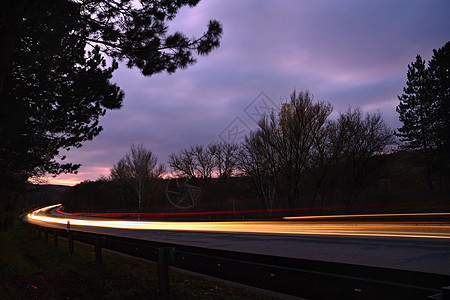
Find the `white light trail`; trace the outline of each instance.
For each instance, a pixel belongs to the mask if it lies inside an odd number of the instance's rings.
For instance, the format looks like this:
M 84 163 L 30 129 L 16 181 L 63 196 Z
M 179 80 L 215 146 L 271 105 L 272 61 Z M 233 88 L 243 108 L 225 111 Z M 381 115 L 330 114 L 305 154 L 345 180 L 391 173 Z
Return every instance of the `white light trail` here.
M 142 230 L 198 231 L 203 232 L 250 233 L 255 234 L 266 234 L 307 235 L 348 236 L 373 237 L 431 238 L 442 239 L 450 239 L 450 224 L 420 224 L 378 223 L 376 221 L 359 223 L 351 222 L 353 223 L 322 223 L 316 222 L 312 223 L 296 221 L 265 221 L 211 222 L 139 221 L 117 220 L 94 218 L 87 218 L 83 219 L 75 218 L 67 218 L 55 217 L 45 213 L 59 206 L 55 205 L 37 210 L 27 215 L 29 221 L 33 223 L 37 221 L 54 224 L 59 224 L 66 225 L 69 221 L 71 226 L 79 226 Z

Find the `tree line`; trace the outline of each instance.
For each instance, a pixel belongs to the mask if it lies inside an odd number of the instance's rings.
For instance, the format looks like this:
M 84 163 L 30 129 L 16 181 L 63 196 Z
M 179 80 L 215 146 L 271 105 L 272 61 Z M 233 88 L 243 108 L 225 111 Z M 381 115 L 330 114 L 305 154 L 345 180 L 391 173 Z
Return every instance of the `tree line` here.
M 241 144 L 214 143 L 207 145 L 193 145 L 170 155 L 168 163 L 171 175 L 191 180 L 190 186 L 198 186 L 205 194 L 218 196 L 212 190 L 216 189 L 226 194 L 227 189 L 217 182 L 227 182 L 228 188 L 235 188 L 227 178 L 245 178 L 245 184 L 240 186 L 240 192 L 248 196 L 250 190 L 260 199 L 264 208 L 269 211 L 274 207 L 293 207 L 304 205 L 302 195 L 310 194 L 309 201 L 316 206 L 331 202 L 337 191 L 346 190 L 344 205 L 351 209 L 363 190 L 382 176 L 379 172 L 393 151 L 405 151 L 413 153 L 414 162 L 422 167 L 430 190 L 446 184 L 450 176 L 450 151 L 449 147 L 450 99 L 450 41 L 441 48 L 433 51 L 432 59 L 426 64 L 419 54 L 408 67 L 406 84 L 396 109 L 403 126 L 396 131 L 387 126 L 380 113 L 363 113 L 360 108 L 351 108 L 339 113 L 336 119 L 329 118 L 334 110 L 329 102 L 316 101 L 308 91 L 292 92 L 289 101 L 282 103 L 280 111 L 261 119 L 256 130 L 252 131 Z M 154 188 L 161 183 L 161 176 L 166 170 L 163 165 L 157 166 L 157 158 L 142 145 L 132 147 L 130 152 L 113 167 L 109 179 L 125 189 L 134 189 L 140 210 L 143 197 L 149 204 Z M 159 197 L 164 197 L 164 188 L 160 188 Z
M 294 207 L 303 205 L 300 196 L 307 193 L 312 195 L 312 202 L 316 203 L 331 198 L 336 190 L 349 190 L 345 205 L 351 207 L 363 189 L 376 179 L 376 171 L 385 160 L 383 154 L 395 143 L 394 132 L 385 123 L 379 113 L 364 113 L 358 108 L 341 112 L 336 120 L 329 119 L 333 109 L 330 103 L 320 101 L 316 102 L 308 91 L 298 93 L 294 91 L 289 101 L 282 103 L 280 112 L 261 119 L 258 128 L 250 133 L 242 144 L 213 143 L 207 146 L 193 145 L 170 155 L 168 163 L 171 176 L 190 180 L 190 187 L 197 186 L 206 194 L 210 194 L 230 177 L 247 178 L 253 191 L 262 202 L 265 209 L 271 211 L 275 201 L 284 203 L 277 203 L 277 207 Z M 109 179 L 114 183 L 119 195 L 127 189 L 133 189 L 139 212 L 144 198 L 148 202 L 166 170 L 162 164 L 158 165 L 156 156 L 141 144 L 131 146 L 131 150 L 112 167 Z
M 144 76 L 165 72 L 171 73 L 194 64 L 197 56 L 208 54 L 220 45 L 222 26 L 216 19 L 209 22 L 206 31 L 197 38 L 189 38 L 179 31 L 169 35 L 168 26 L 183 6 L 196 6 L 200 0 L 164 1 L 143 1 L 67 0 L 55 1 L 5 0 L 0 2 L 0 129 L 0 222 L 5 225 L 12 220 L 27 181 L 31 177 L 46 174 L 56 174 L 78 171 L 79 164 L 65 163 L 59 151 L 82 146 L 83 142 L 92 139 L 101 132 L 100 119 L 109 109 L 120 109 L 125 94 L 111 79 L 120 62 L 139 69 Z M 392 130 L 386 127 L 379 114 L 364 114 L 358 109 L 351 109 L 340 114 L 336 120 L 330 120 L 331 104 L 322 102 L 314 103 L 308 92 L 295 93 L 277 115 L 267 116 L 241 145 L 193 146 L 173 155 L 169 164 L 173 171 L 203 182 L 206 187 L 214 182 L 213 177 L 224 179 L 242 176 L 251 179 L 253 187 L 269 209 L 275 199 L 285 199 L 287 205 L 295 205 L 299 195 L 309 190 L 318 201 L 330 196 L 335 186 L 346 186 L 351 192 L 348 202 L 348 207 L 372 178 L 373 171 L 383 160 L 381 154 L 393 139 Z M 408 66 L 407 81 L 397 109 L 402 126 L 397 133 L 404 149 L 418 154 L 425 169 L 430 189 L 442 185 L 450 170 L 449 146 L 450 42 L 434 52 L 428 64 L 418 55 L 415 61 Z M 117 176 L 114 181 L 123 181 L 124 191 L 135 193 L 140 206 L 149 199 L 155 179 L 160 178 L 162 170 L 156 163 L 151 172 L 140 179 L 134 175 L 127 175 L 128 180 L 119 180 L 132 170 L 137 174 L 142 170 L 133 169 L 131 162 L 125 159 L 116 165 Z M 196 166 L 190 169 L 183 165 L 184 157 Z M 153 165 L 154 159 L 152 155 L 147 161 Z
M 284 207 L 293 207 L 300 205 L 299 196 L 306 193 L 313 193 L 314 199 L 323 198 L 337 188 L 351 190 L 347 205 L 351 206 L 363 188 L 373 179 L 371 175 L 383 160 L 380 156 L 395 142 L 394 133 L 384 122 L 379 113 L 364 115 L 360 109 L 349 109 L 345 112 L 340 113 L 337 120 L 328 119 L 333 110 L 331 104 L 324 102 L 314 102 L 311 94 L 307 91 L 298 93 L 294 91 L 289 101 L 282 104 L 280 112 L 263 118 L 259 123 L 258 128 L 250 133 L 242 144 L 237 145 L 223 144 L 214 144 L 207 147 L 201 146 L 193 146 L 170 156 L 169 165 L 176 173 L 186 177 L 205 180 L 212 178 L 214 174 L 220 178 L 231 176 L 244 176 L 250 178 L 255 191 L 264 202 L 266 209 L 271 210 L 274 200 L 285 201 Z

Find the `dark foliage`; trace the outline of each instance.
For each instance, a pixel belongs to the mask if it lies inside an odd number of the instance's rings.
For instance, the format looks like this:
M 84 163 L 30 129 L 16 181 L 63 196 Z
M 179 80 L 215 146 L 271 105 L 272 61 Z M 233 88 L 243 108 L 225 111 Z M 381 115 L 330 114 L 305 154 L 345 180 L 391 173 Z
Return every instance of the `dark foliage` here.
M 139 6 L 132 1 L 102 1 L 98 0 L 72 1 L 2 1 L 0 20 L 0 38 L 2 45 L 0 52 L 0 105 L 2 109 L 0 128 L 1 145 L 0 169 L 27 177 L 45 172 L 55 173 L 76 171 L 78 165 L 60 164 L 53 159 L 61 148 L 80 147 L 82 142 L 91 139 L 102 131 L 97 120 L 109 109 L 119 109 L 124 93 L 114 84 L 110 83 L 112 72 L 119 66 L 114 60 L 108 68 L 102 53 L 121 60 L 126 59 L 128 67 L 137 66 L 145 76 L 165 71 L 172 72 L 195 62 L 193 51 L 203 56 L 218 46 L 222 30 L 218 21 L 211 21 L 207 32 L 198 39 L 189 39 L 179 32 L 167 36 L 167 21 L 173 19 L 180 8 L 185 5 L 194 6 L 200 1 L 141 1 Z
M 30 177 L 46 173 L 55 174 L 77 171 L 79 165 L 63 163 L 64 157 L 58 155 L 61 149 L 68 150 L 73 147 L 80 147 L 84 141 L 91 140 L 100 133 L 99 119 L 110 109 L 120 109 L 124 94 L 118 86 L 110 81 L 114 70 L 118 68 L 118 60 L 125 60 L 128 67 L 137 67 L 147 76 L 165 71 L 171 73 L 195 63 L 195 55 L 205 55 L 218 46 L 222 32 L 222 26 L 215 20 L 210 21 L 207 32 L 198 38 L 189 39 L 179 31 L 169 35 L 167 22 L 173 19 L 182 6 L 194 6 L 200 1 L 131 1 L 83 0 L 79 1 L 65 0 L 51 1 L 5 0 L 0 2 L 0 187 L 1 202 L 13 202 L 15 190 L 23 190 L 23 183 Z M 12 205 L 4 204 L 0 208 L 10 210 Z M 108 65 L 105 56 L 112 58 L 112 62 Z
M 421 161 L 426 167 L 427 180 L 431 189 L 442 182 L 442 177 L 449 176 L 450 164 L 450 69 L 450 41 L 441 48 L 433 51 L 433 56 L 427 67 L 425 61 L 417 54 L 416 61 L 408 65 L 407 82 L 402 95 L 398 96 L 400 102 L 397 108 L 399 118 L 403 125 L 398 131 L 398 135 L 404 143 L 403 148 L 410 150 L 419 151 L 423 157 Z
M 24 199 L 23 208 L 26 212 L 30 210 L 37 207 L 42 207 L 50 205 L 59 204 L 64 200 L 67 193 L 72 187 L 61 185 L 50 185 L 52 184 L 34 185 L 30 184 L 26 187 L 28 192 Z
M 86 35 L 83 22 L 80 22 L 79 5 L 61 2 L 51 4 L 44 1 L 33 3 L 33 9 L 28 9 L 20 30 L 20 37 L 13 52 L 12 68 L 4 83 L 4 91 L 2 104 L 0 169 L 9 173 L 20 174 L 26 178 L 46 172 L 53 173 L 68 172 L 76 170 L 78 166 L 58 163 L 53 159 L 61 148 L 80 147 L 82 142 L 91 139 L 100 132 L 99 119 L 109 109 L 120 109 L 123 93 L 117 86 L 109 81 L 117 64 L 108 68 L 97 47 L 85 54 L 86 43 L 73 35 L 73 31 Z M 51 6 L 52 10 L 48 10 L 47 6 Z

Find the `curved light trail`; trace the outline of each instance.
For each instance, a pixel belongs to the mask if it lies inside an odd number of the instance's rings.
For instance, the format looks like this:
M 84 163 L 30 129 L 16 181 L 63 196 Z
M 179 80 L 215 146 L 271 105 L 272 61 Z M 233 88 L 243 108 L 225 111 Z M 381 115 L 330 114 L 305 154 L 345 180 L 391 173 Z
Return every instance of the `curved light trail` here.
M 47 213 L 61 205 L 55 205 L 36 210 L 26 216 L 31 223 L 38 221 L 53 224 L 67 224 L 79 226 L 142 230 L 159 230 L 182 231 L 213 232 L 262 234 L 293 235 L 316 235 L 339 236 L 384 237 L 450 239 L 450 224 L 418 223 L 381 222 L 374 219 L 370 221 L 359 222 L 353 221 L 346 223 L 343 222 L 333 223 L 329 221 L 323 222 L 305 222 L 305 218 L 297 217 L 295 221 L 237 221 L 229 222 L 217 221 L 213 222 L 151 221 L 142 221 L 114 220 L 102 218 L 72 218 L 68 214 L 61 218 Z M 436 214 L 420 214 L 420 216 L 433 216 Z M 363 218 L 374 215 L 358 215 Z M 336 216 L 330 216 L 330 218 L 336 218 Z M 385 217 L 389 215 L 378 215 Z M 399 214 L 396 216 L 405 216 Z M 438 214 L 441 216 L 447 214 Z

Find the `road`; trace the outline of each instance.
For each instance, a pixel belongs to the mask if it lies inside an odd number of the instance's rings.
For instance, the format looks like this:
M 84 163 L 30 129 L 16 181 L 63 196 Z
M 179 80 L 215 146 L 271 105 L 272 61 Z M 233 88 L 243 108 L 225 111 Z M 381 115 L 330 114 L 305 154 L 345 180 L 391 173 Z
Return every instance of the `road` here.
M 98 218 L 77 219 L 56 217 L 46 215 L 44 210 L 29 216 L 30 221 L 37 224 L 64 227 L 70 222 L 71 229 L 75 230 L 136 238 L 169 243 L 262 254 L 373 266 L 450 275 L 450 224 L 446 222 L 437 223 L 428 221 L 414 222 L 379 221 L 375 218 L 365 221 L 310 220 L 297 220 L 261 222 L 179 222 L 115 221 Z

